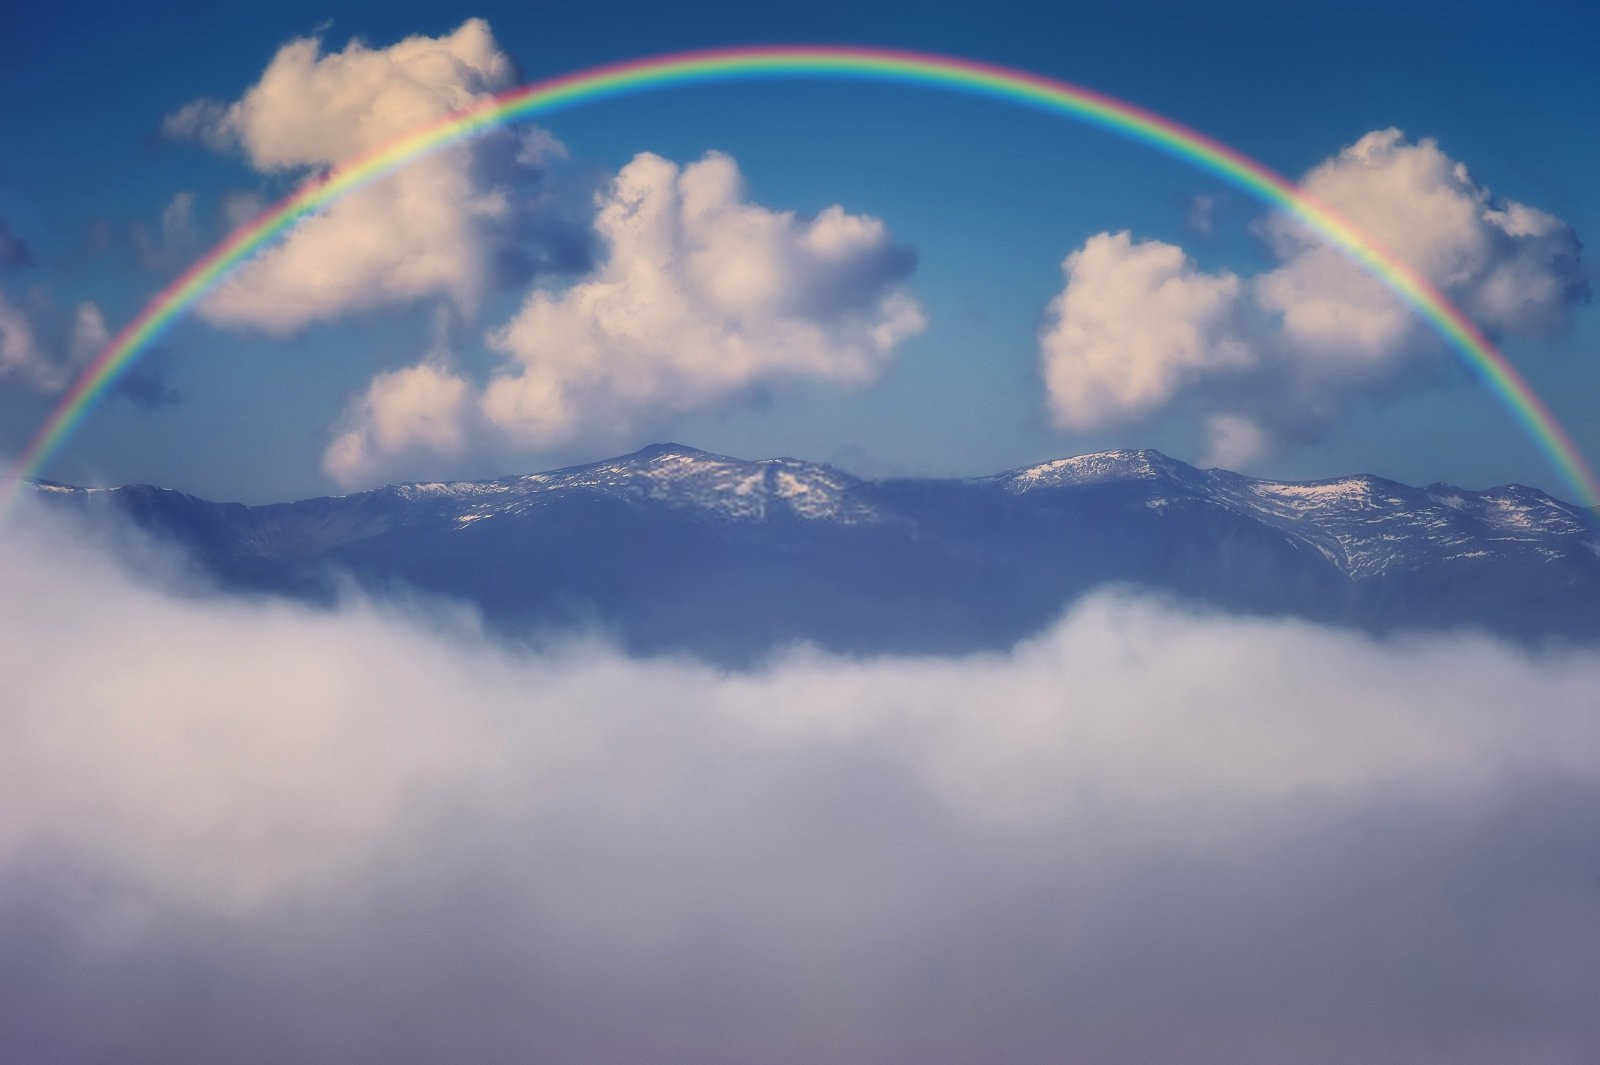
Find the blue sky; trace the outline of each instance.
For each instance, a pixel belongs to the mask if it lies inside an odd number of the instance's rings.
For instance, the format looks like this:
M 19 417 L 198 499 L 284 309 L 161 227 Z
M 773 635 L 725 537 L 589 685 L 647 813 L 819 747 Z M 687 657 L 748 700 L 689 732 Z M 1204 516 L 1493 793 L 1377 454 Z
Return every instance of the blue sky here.
M 1273 316 L 1295 314 L 1344 282 L 1241 195 L 1188 165 L 1088 127 L 986 101 L 900 87 L 799 83 L 680 89 L 572 110 L 545 123 L 565 154 L 544 169 L 482 179 L 511 193 L 529 254 L 547 254 L 552 228 L 591 240 L 590 260 L 478 279 L 466 310 L 450 285 L 339 308 L 285 330 L 254 310 L 193 316 L 168 333 L 136 381 L 144 387 L 106 402 L 46 473 L 69 481 L 154 481 L 214 497 L 259 500 L 314 494 L 390 479 L 502 473 L 601 456 L 665 437 L 748 456 L 791 453 L 873 473 L 978 473 L 1096 447 L 1153 445 L 1192 462 L 1223 457 L 1253 473 L 1301 477 L 1364 470 L 1415 482 L 1527 482 L 1572 495 L 1499 404 L 1417 329 L 1391 325 L 1363 341 L 1296 332 Z M 435 5 L 297 6 L 166 11 L 31 4 L 0 47 L 8 109 L 0 171 L 0 222 L 28 251 L 0 273 L 0 295 L 28 323 L 39 366 L 71 367 L 87 302 L 112 332 L 187 261 L 224 234 L 228 198 L 281 192 L 306 169 L 272 170 L 242 142 L 220 147 L 176 136 L 162 121 L 194 100 L 241 101 L 287 41 L 319 33 L 323 58 L 356 37 L 381 50 L 412 34 L 441 39 L 478 15 L 519 83 L 601 62 L 684 48 L 752 42 L 847 42 L 933 50 L 1021 67 L 1112 93 L 1187 123 L 1290 175 L 1302 175 L 1374 132 L 1397 127 L 1405 136 L 1327 173 L 1351 212 L 1402 220 L 1389 238 L 1452 268 L 1464 247 L 1478 257 L 1450 282 L 1462 303 L 1489 309 L 1501 277 L 1517 277 L 1517 312 L 1482 310 L 1503 345 L 1590 455 L 1600 453 L 1598 311 L 1581 296 L 1593 265 L 1565 251 L 1600 228 L 1593 51 L 1600 20 L 1577 5 L 1286 8 L 1258 5 L 939 10 L 922 14 L 809 4 L 802 10 L 624 5 L 485 5 L 443 13 Z M 831 304 L 803 323 L 822 346 L 725 383 L 726 352 L 664 374 L 606 369 L 603 387 L 577 389 L 592 363 L 634 368 L 660 353 L 602 344 L 575 355 L 573 286 L 616 284 L 592 203 L 644 151 L 686 167 L 715 149 L 744 179 L 735 202 L 808 220 L 832 205 L 882 223 L 882 240 L 859 249 L 861 307 Z M 1393 205 L 1422 187 L 1389 180 L 1426 160 L 1468 168 L 1455 197 L 1485 196 L 1478 217 L 1413 233 Z M 0 379 L 0 447 L 13 452 L 48 407 L 58 380 L 15 370 Z M 492 413 L 490 382 L 510 374 L 529 391 L 554 381 L 564 389 L 561 412 Z M 542 291 L 565 321 L 502 351 L 488 341 Z M 851 370 L 865 327 L 885 322 L 902 296 L 921 314 L 861 373 Z M 799 344 L 791 324 L 741 308 L 744 345 L 766 351 Z M 1483 228 L 1513 200 L 1552 220 L 1536 238 Z M 1156 312 L 1139 297 L 1153 269 L 1185 296 Z M 803 241 L 798 229 L 784 243 L 729 251 L 783 265 Z M 403 401 L 375 383 L 419 365 L 432 368 Z M 1337 318 L 1361 334 L 1371 294 L 1357 293 Z M 696 295 L 671 311 L 692 338 L 706 302 Z M 1295 282 L 1292 308 L 1263 296 L 1275 271 Z M 1126 230 L 1127 246 L 1101 244 L 1064 278 L 1062 259 Z M 418 417 L 432 403 L 396 444 L 376 429 L 386 417 Z M 363 442 L 360 460 L 332 461 L 334 443 L 353 433 Z M 1249 427 L 1219 451 L 1213 419 Z M 164 245 L 163 220 L 182 193 L 189 204 Z M 914 253 L 915 269 L 885 264 L 889 248 Z M 1164 382 L 1153 392 L 1131 388 L 1142 367 Z M 1126 348 L 1139 366 L 1103 361 Z

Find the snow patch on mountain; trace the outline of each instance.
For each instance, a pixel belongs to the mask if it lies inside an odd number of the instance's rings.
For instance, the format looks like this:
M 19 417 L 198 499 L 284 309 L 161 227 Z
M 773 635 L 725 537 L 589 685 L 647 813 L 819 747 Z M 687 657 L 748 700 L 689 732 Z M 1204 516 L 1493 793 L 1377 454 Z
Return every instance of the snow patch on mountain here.
M 862 491 L 867 482 L 830 467 L 786 458 L 746 461 L 678 445 L 656 445 L 617 459 L 502 480 L 401 485 L 388 489 L 400 498 L 417 502 L 442 501 L 465 507 L 455 519 L 463 527 L 497 514 L 523 514 L 572 494 L 587 493 L 638 503 L 654 502 L 731 521 L 758 522 L 786 513 L 811 521 L 830 521 L 845 525 L 870 524 L 883 518 Z
M 1146 449 L 1134 450 L 1110 450 L 1063 458 L 1003 473 L 991 478 L 981 478 L 977 480 L 997 482 L 1010 492 L 1021 493 L 1038 489 L 1087 485 L 1133 479 L 1154 479 L 1175 464 L 1159 452 Z

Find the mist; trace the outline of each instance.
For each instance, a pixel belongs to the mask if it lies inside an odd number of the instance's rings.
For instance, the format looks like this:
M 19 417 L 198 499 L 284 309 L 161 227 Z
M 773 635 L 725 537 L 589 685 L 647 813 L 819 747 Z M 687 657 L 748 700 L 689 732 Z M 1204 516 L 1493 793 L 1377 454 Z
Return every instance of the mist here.
M 463 609 L 432 601 L 376 602 L 353 595 L 331 610 L 209 589 L 180 556 L 121 532 L 117 548 L 58 517 L 30 513 L 0 532 L 0 1057 L 55 1062 L 680 1062 L 1473 1063 L 1593 1061 L 1600 1031 L 1600 647 L 1525 649 L 1471 633 L 1377 638 L 1308 623 L 1231 617 L 1127 592 L 1094 595 L 1006 654 L 845 658 L 797 646 L 748 671 L 728 671 L 684 658 L 635 658 L 580 632 L 533 649 L 503 644 Z

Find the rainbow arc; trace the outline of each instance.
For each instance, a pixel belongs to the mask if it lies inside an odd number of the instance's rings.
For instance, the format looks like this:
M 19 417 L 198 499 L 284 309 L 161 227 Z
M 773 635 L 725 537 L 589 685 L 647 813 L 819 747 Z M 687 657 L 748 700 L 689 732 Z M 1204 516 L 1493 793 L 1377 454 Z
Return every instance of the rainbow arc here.
M 413 132 L 305 184 L 231 234 L 153 298 L 97 355 L 30 439 L 19 460 L 11 496 L 54 455 L 95 404 L 161 332 L 244 261 L 304 215 L 431 152 L 500 125 L 603 99 L 683 85 L 729 80 L 818 77 L 894 82 L 987 96 L 1083 120 L 1147 144 L 1200 166 L 1270 205 L 1291 213 L 1382 281 L 1406 301 L 1473 366 L 1526 429 L 1587 506 L 1600 506 L 1600 479 L 1544 401 L 1493 343 L 1426 278 L 1279 174 L 1223 144 L 1151 111 L 1088 89 L 1027 72 L 946 56 L 868 48 L 771 46 L 698 51 L 646 58 L 588 69 L 510 90 Z

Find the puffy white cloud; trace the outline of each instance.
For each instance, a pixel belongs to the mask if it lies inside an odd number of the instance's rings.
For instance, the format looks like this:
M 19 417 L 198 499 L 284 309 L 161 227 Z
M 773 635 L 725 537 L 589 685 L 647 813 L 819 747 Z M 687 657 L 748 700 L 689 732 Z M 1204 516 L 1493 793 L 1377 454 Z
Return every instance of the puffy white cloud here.
M 496 258 L 519 225 L 518 205 L 503 181 L 515 149 L 512 134 L 504 133 L 435 152 L 299 221 L 285 237 L 232 274 L 199 306 L 199 314 L 216 323 L 285 333 L 350 312 L 445 296 L 463 311 L 474 309 L 494 271 Z M 231 105 L 198 100 L 167 118 L 166 132 L 216 145 L 238 145 L 255 168 L 267 172 L 326 169 L 360 157 L 425 124 L 480 101 L 511 84 L 514 70 L 484 21 L 473 18 L 443 37 L 414 36 L 382 49 L 351 41 L 343 51 L 323 53 L 319 39 L 297 39 L 281 47 L 255 85 Z
M 1039 340 L 1048 401 L 1057 426 L 1068 429 L 1089 429 L 1138 418 L 1169 403 L 1178 392 L 1204 376 L 1252 368 L 1258 358 L 1242 334 L 1238 311 L 1242 282 L 1232 273 L 1209 274 L 1195 268 L 1179 247 L 1157 241 L 1134 242 L 1128 232 L 1095 235 L 1062 263 L 1067 286 L 1049 305 Z
M 21 1060 L 47 1045 L 56 1061 L 477 1060 L 729 1062 L 910 1061 L 1083 1061 L 1496 1063 L 1585 1061 L 1600 1035 L 1588 988 L 1600 955 L 1594 864 L 1599 819 L 1600 650 L 1527 651 L 1469 635 L 1377 640 L 1312 625 L 1196 614 L 1140 598 L 1096 597 L 1009 654 L 851 660 L 798 650 L 752 672 L 728 673 L 685 660 L 634 660 L 591 642 L 519 652 L 494 644 L 461 615 L 355 602 L 327 611 L 164 586 L 160 556 L 140 555 L 132 576 L 59 525 L 32 534 L 14 521 L 0 538 L 0 726 L 0 1057 Z
M 483 19 L 468 19 L 452 33 L 438 38 L 411 36 L 387 48 L 373 49 L 353 39 L 343 51 L 324 54 L 318 38 L 300 38 L 285 44 L 271 60 L 259 81 L 232 105 L 187 114 L 187 131 L 203 134 L 207 120 L 218 135 L 238 140 L 255 166 L 268 171 L 327 166 L 384 146 L 397 136 L 480 101 L 488 94 L 512 83 L 514 69 Z
M 1066 261 L 1067 285 L 1049 306 L 1039 354 L 1050 408 L 1061 428 L 1082 429 L 1146 419 L 1182 401 L 1206 416 L 1213 461 L 1245 462 L 1268 451 L 1275 435 L 1311 435 L 1325 428 L 1363 393 L 1411 386 L 1421 374 L 1439 368 L 1447 356 L 1418 315 L 1385 285 L 1287 216 L 1270 216 L 1261 227 L 1282 264 L 1250 279 L 1197 271 L 1174 246 L 1107 233 L 1092 238 Z M 1416 270 L 1491 333 L 1548 330 L 1587 294 L 1576 235 L 1562 220 L 1524 204 L 1497 200 L 1430 139 L 1409 143 L 1397 129 L 1372 132 L 1305 174 L 1302 189 Z
M 624 167 L 599 199 L 595 228 L 607 250 L 596 272 L 563 292 L 533 291 L 515 317 L 491 335 L 490 344 L 508 358 L 508 371 L 491 382 L 483 398 L 484 415 L 505 436 L 526 446 L 549 446 L 579 435 L 613 435 L 632 425 L 724 403 L 758 387 L 811 380 L 849 387 L 869 383 L 886 369 L 898 344 L 925 325 L 919 305 L 899 287 L 914 265 L 880 220 L 830 207 L 808 221 L 745 200 L 739 167 L 726 155 L 713 153 L 683 168 L 653 154 L 641 154 Z
M 489 228 L 507 219 L 509 204 L 499 196 L 478 194 L 464 171 L 462 159 L 435 158 L 420 163 L 334 204 L 326 211 L 296 225 L 283 241 L 232 274 L 198 306 L 201 316 L 217 324 L 252 327 L 281 335 L 349 313 L 443 294 L 465 313 L 475 310 L 492 266 L 485 245 Z
M 1300 188 L 1417 271 L 1490 331 L 1534 329 L 1555 323 L 1584 291 L 1577 240 L 1571 229 L 1555 217 L 1514 201 L 1499 203 L 1430 138 L 1408 143 L 1400 130 L 1390 128 L 1369 133 L 1305 175 Z M 1281 315 L 1285 339 L 1304 357 L 1343 364 L 1359 375 L 1369 374 L 1375 364 L 1394 364 L 1418 357 L 1416 341 L 1425 328 L 1388 288 L 1364 273 L 1345 256 L 1316 241 L 1295 221 L 1278 215 L 1267 226 L 1285 265 L 1258 278 L 1256 297 L 1263 308 Z
M 809 220 L 747 201 L 735 160 L 715 152 L 684 168 L 647 152 L 634 158 L 597 197 L 593 231 L 605 250 L 604 260 L 589 274 L 563 290 L 533 289 L 512 319 L 489 334 L 489 346 L 504 358 L 485 387 L 470 386 L 437 355 L 410 369 L 378 377 L 352 408 L 324 458 L 324 470 L 347 487 L 370 482 L 380 475 L 459 456 L 465 446 L 497 452 L 548 449 L 581 440 L 616 444 L 637 429 L 689 412 L 718 408 L 753 392 L 805 381 L 854 388 L 873 382 L 891 363 L 899 343 L 925 326 L 920 306 L 901 286 L 915 262 L 880 220 L 831 206 Z
M 432 341 L 425 357 L 417 364 L 379 374 L 348 405 L 322 460 L 323 471 L 335 482 L 347 488 L 370 485 L 397 476 L 456 476 L 465 472 L 459 462 L 481 435 L 477 408 L 479 389 L 456 370 L 455 338 L 461 323 L 442 306 L 432 315 Z
M 322 459 L 324 471 L 340 485 L 353 486 L 371 483 L 390 469 L 415 469 L 415 464 L 457 459 L 466 449 L 473 411 L 473 388 L 466 380 L 442 363 L 425 362 L 376 376 L 346 414 L 346 427 L 337 433 Z

